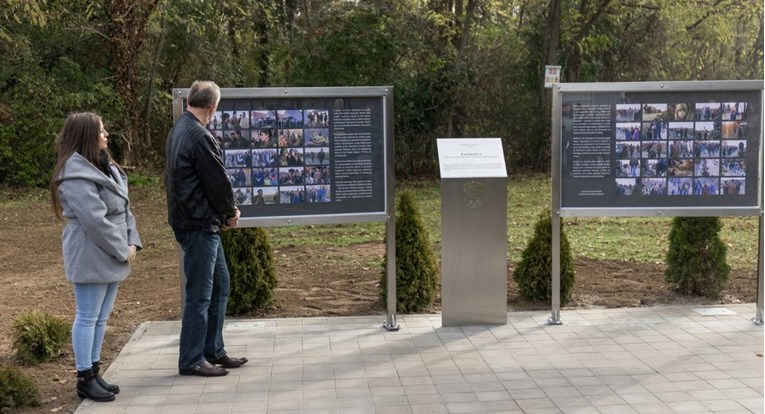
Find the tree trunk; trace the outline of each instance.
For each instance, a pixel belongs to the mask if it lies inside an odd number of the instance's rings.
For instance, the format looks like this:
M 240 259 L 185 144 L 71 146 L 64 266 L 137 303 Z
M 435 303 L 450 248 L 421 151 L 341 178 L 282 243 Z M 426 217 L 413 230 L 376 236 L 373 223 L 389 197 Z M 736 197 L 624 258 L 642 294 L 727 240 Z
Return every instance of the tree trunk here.
M 755 79 L 758 73 L 762 74 L 763 54 L 763 32 L 765 29 L 765 21 L 762 14 L 758 14 L 758 19 L 760 22 L 760 27 L 758 32 L 757 39 L 754 44 L 754 48 L 751 52 L 751 64 L 746 67 L 752 68 L 750 74 L 748 74 L 751 79 Z
M 113 68 L 117 93 L 121 98 L 126 114 L 126 122 L 123 126 L 122 135 L 125 147 L 123 155 L 122 163 L 129 166 L 143 165 L 149 156 L 151 151 L 150 143 L 140 132 L 144 122 L 141 118 L 141 109 L 139 105 L 138 93 L 139 81 L 137 73 L 139 54 L 142 45 L 145 39 L 145 28 L 149 17 L 155 9 L 159 0 L 112 0 L 109 11 L 112 25 L 109 39 L 112 51 Z
M 458 78 L 458 84 L 455 91 L 456 95 L 452 100 L 450 107 L 448 121 L 446 137 L 462 136 L 464 132 L 464 121 L 465 111 L 462 106 L 464 103 L 459 101 L 459 98 L 462 94 L 466 55 L 470 36 L 470 30 L 472 18 L 477 4 L 477 0 L 468 0 L 467 6 L 463 17 L 457 19 L 463 21 L 459 35 L 459 42 L 457 42 L 458 50 L 456 66 L 456 70 Z
M 155 93 L 155 86 L 161 51 L 162 51 L 165 39 L 165 14 L 163 13 L 160 19 L 160 24 L 159 39 L 156 43 L 152 64 L 150 77 L 148 83 L 148 89 L 146 97 L 146 104 L 143 119 L 147 120 L 151 119 L 153 108 L 153 97 Z M 144 142 L 151 144 L 151 129 L 147 121 L 144 124 Z
M 546 24 L 548 29 L 547 34 L 544 38 L 543 49 L 542 66 L 539 70 L 541 79 L 544 75 L 546 65 L 557 64 L 557 57 L 559 49 L 560 35 L 561 17 L 560 13 L 561 7 L 561 0 L 550 0 L 548 6 Z M 540 98 L 546 95 L 544 84 L 540 82 Z M 539 100 L 544 102 L 544 98 Z
M 253 8 L 250 17 L 253 23 L 253 29 L 257 45 L 254 49 L 254 58 L 257 63 L 258 72 L 257 87 L 268 87 L 270 82 L 270 66 L 269 61 L 270 43 L 270 32 L 273 28 L 274 24 L 268 19 L 269 13 L 267 9 L 271 6 L 269 2 L 257 2 Z M 289 64 L 289 59 L 285 59 L 283 63 L 283 70 L 288 73 L 290 69 Z
M 548 30 L 547 34 L 544 38 L 542 64 L 538 72 L 538 76 L 543 79 L 546 65 L 557 64 L 560 39 L 561 15 L 561 0 L 550 0 L 547 12 L 547 24 Z M 547 162 L 546 156 L 549 152 L 551 140 L 551 132 L 549 122 L 545 122 L 539 125 L 539 134 L 536 144 L 537 149 L 535 159 L 531 160 L 531 164 L 534 169 L 538 168 Z M 544 120 L 550 119 L 551 107 L 551 102 L 550 95 L 544 86 L 544 82 L 541 80 L 538 95 L 538 113 L 545 114 L 542 118 Z

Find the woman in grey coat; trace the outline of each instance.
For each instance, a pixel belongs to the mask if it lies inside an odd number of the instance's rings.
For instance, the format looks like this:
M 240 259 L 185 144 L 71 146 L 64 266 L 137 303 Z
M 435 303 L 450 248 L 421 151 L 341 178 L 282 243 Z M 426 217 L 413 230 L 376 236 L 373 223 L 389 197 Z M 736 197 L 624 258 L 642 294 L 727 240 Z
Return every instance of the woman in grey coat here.
M 57 140 L 58 157 L 51 185 L 51 195 L 54 212 L 58 218 L 66 218 L 67 222 L 62 235 L 64 266 L 67 280 L 73 283 L 76 313 L 72 329 L 72 342 L 78 379 L 77 390 L 79 396 L 97 401 L 112 401 L 119 390 L 118 386 L 106 383 L 99 373 L 99 362 L 107 321 L 114 305 L 119 285 L 131 272 L 131 265 L 142 246 L 129 205 L 127 178 L 123 170 L 112 161 L 107 150 L 107 133 L 99 116 L 92 113 L 75 113 L 68 116 Z

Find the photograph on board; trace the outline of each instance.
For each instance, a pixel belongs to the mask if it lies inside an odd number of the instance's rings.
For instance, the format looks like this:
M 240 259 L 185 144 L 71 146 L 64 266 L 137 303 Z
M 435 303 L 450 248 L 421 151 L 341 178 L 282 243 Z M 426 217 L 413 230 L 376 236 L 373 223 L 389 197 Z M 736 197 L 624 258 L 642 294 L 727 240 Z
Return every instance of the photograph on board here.
M 252 186 L 252 176 L 250 168 L 235 168 L 233 169 L 227 169 L 227 174 L 232 185 L 232 187 L 248 187 Z
M 250 150 L 236 150 L 232 149 L 224 151 L 224 164 L 226 168 L 252 167 L 252 156 Z
M 331 201 L 330 196 L 330 185 L 310 185 L 306 187 L 308 195 L 308 203 L 322 203 Z
M 667 159 L 646 159 L 641 161 L 641 168 L 640 175 L 643 177 L 666 177 L 668 168 L 668 163 Z
M 695 120 L 700 121 L 708 121 L 719 120 L 721 115 L 721 107 L 720 103 L 714 102 L 709 103 L 695 103 Z
M 252 187 L 247 187 L 245 188 L 234 188 L 234 198 L 237 205 L 252 205 Z
M 305 191 L 305 187 L 301 186 L 283 186 L 279 188 L 279 204 L 297 204 L 306 202 Z
M 688 177 L 672 177 L 668 179 L 668 195 L 673 196 L 686 196 L 691 195 L 692 187 L 692 178 Z
M 298 128 L 302 128 L 304 120 L 303 119 L 303 111 L 296 109 L 292 109 L 288 110 L 277 110 L 277 122 L 276 126 L 283 129 Z
M 665 179 L 657 178 L 643 178 L 642 181 L 642 194 L 645 196 L 659 196 L 667 194 L 667 183 Z
M 621 140 L 636 141 L 640 140 L 640 122 L 631 122 L 629 123 L 616 123 L 616 140 Z
M 616 121 L 619 122 L 640 121 L 641 117 L 641 104 L 616 104 Z
M 721 148 L 720 141 L 694 141 L 694 156 L 697 158 L 707 158 L 720 157 L 720 150 Z
M 667 139 L 667 123 L 658 120 L 651 122 L 644 122 L 642 125 L 642 129 L 641 140 L 658 140 Z
M 329 111 L 326 109 L 305 109 L 304 112 L 304 127 L 311 128 L 325 128 L 329 126 Z
M 304 167 L 291 167 L 287 168 L 279 168 L 279 185 L 283 186 L 304 185 L 305 181 L 304 172 Z
M 694 159 L 680 159 L 670 158 L 668 161 L 668 176 L 673 177 L 689 177 L 693 176 L 694 168 Z
M 276 126 L 276 112 L 271 110 L 251 110 L 250 113 L 250 124 L 252 128 L 272 128 Z
M 278 153 L 276 149 L 256 149 L 252 151 L 252 167 L 267 167 L 278 166 Z

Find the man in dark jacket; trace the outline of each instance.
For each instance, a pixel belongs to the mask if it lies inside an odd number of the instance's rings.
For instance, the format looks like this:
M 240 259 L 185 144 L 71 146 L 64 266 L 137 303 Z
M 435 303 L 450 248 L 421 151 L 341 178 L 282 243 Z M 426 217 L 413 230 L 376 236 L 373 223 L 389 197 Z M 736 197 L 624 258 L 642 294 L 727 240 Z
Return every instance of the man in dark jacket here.
M 222 332 L 229 291 L 230 280 L 219 232 L 237 226 L 240 214 L 235 204 L 231 183 L 224 167 L 220 149 L 214 137 L 205 127 L 216 112 L 221 90 L 213 81 L 195 81 L 192 86 L 187 101 L 187 111 L 180 116 L 169 133 L 166 143 L 166 186 L 168 209 L 168 221 L 183 252 L 183 266 L 185 273 L 185 298 L 180 339 L 179 375 L 220 376 L 228 374 L 228 368 L 236 368 L 247 362 L 247 358 L 234 358 L 227 355 L 224 346 Z

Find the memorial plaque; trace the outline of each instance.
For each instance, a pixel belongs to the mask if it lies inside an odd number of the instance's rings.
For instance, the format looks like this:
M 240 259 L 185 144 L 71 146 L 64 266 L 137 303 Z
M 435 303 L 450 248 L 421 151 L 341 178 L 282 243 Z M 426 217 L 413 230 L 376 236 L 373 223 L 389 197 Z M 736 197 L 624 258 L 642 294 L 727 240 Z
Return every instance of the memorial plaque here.
M 443 138 L 437 140 L 441 178 L 500 177 L 507 177 L 503 148 L 501 139 L 497 138 Z
M 693 214 L 678 210 L 706 208 L 737 209 L 730 214 L 741 215 L 743 209 L 749 209 L 753 215 L 761 205 L 762 133 L 762 83 L 744 82 L 688 82 L 673 84 L 612 84 L 605 90 L 596 89 L 601 85 L 595 83 L 592 90 L 584 92 L 581 84 L 561 84 L 560 101 L 557 117 L 560 121 L 560 198 L 564 216 L 570 214 L 566 209 L 601 209 L 612 209 L 610 215 L 624 213 L 629 209 L 644 209 L 640 215 L 652 209 L 675 215 Z
M 263 88 L 221 89 L 221 100 L 211 122 L 206 126 L 216 139 L 221 150 L 224 163 L 233 187 L 236 202 L 241 212 L 242 225 L 299 224 L 365 221 L 385 221 L 392 189 L 387 169 L 392 168 L 392 146 L 388 137 L 392 124 L 392 106 L 387 88 L 375 87 L 351 88 Z M 174 110 L 176 118 L 185 108 L 188 89 L 174 90 L 176 99 Z

